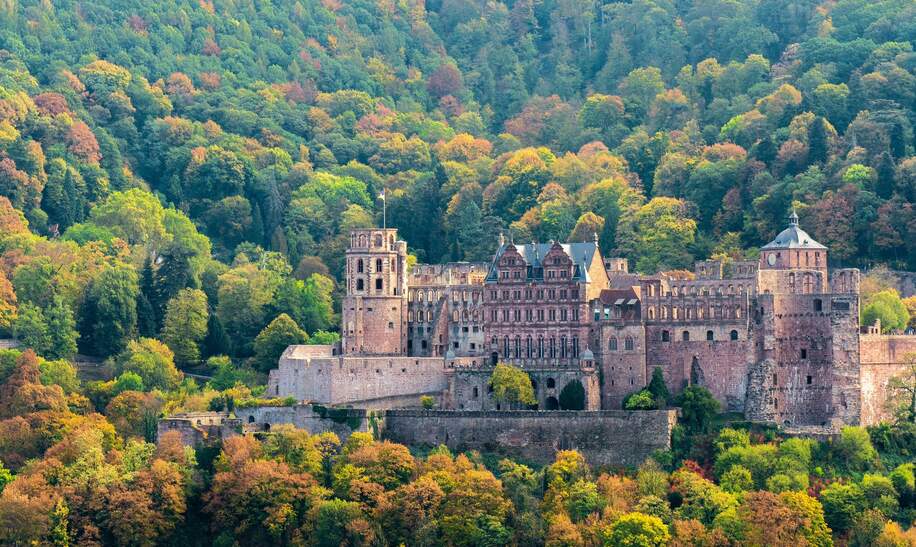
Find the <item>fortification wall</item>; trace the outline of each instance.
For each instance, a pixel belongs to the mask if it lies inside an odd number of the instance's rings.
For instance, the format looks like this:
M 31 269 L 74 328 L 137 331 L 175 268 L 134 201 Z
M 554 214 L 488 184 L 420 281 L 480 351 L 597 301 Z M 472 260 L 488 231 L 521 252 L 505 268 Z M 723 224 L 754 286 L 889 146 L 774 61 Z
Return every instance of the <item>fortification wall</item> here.
M 366 409 L 329 408 L 319 405 L 305 404 L 282 407 L 271 407 L 265 406 L 240 409 L 236 409 L 235 413 L 239 421 L 250 429 L 267 431 L 279 424 L 289 424 L 313 434 L 329 432 L 335 433 L 341 440 L 345 440 L 353 431 L 368 432 L 374 431 L 371 423 L 375 417 L 374 413 Z
M 288 358 L 285 353 L 280 362 L 279 368 L 271 371 L 267 393 L 280 397 L 293 397 L 300 401 L 309 401 L 336 405 L 384 399 L 396 399 L 406 396 L 416 398 L 425 393 L 440 393 L 447 388 L 444 359 L 440 357 L 362 357 L 352 356 L 333 358 L 303 359 Z
M 656 450 L 670 448 L 670 433 L 676 422 L 676 410 L 658 411 L 516 411 L 504 412 L 393 410 L 386 413 L 384 437 L 392 441 L 409 445 L 445 445 L 456 451 L 471 449 L 505 454 L 535 463 L 545 464 L 552 462 L 557 450 L 574 449 L 580 451 L 592 465 L 619 465 L 638 466 Z
M 906 372 L 907 366 L 904 362 L 904 356 L 909 353 L 916 353 L 916 336 L 860 335 L 859 349 L 861 357 L 860 374 L 861 396 L 861 421 L 863 425 L 871 425 L 891 419 L 890 410 L 887 406 L 888 393 L 888 384 L 891 379 Z

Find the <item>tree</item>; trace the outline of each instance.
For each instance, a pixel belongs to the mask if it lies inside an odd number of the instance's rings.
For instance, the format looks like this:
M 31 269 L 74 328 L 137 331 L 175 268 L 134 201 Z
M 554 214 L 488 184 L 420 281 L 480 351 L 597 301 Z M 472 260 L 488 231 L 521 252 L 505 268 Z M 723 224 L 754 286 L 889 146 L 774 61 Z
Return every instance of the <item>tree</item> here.
M 826 523 L 834 533 L 842 534 L 849 530 L 856 516 L 865 510 L 865 499 L 860 487 L 855 484 L 844 484 L 836 482 L 831 484 L 820 492 L 820 500 L 823 506 Z
M 16 337 L 24 347 L 31 348 L 37 353 L 43 355 L 48 352 L 50 345 L 50 334 L 47 322 L 42 311 L 39 307 L 25 301 L 19 308 L 18 314 L 13 324 L 12 332 L 14 337 Z
M 295 321 L 284 313 L 279 315 L 266 327 L 259 333 L 254 342 L 254 354 L 252 361 L 254 368 L 264 372 L 276 367 L 282 353 L 291 345 L 304 344 L 309 340 L 306 332 L 299 328 Z
M 664 408 L 670 398 L 670 393 L 664 379 L 663 373 L 660 367 L 654 367 L 650 383 L 647 387 L 648 390 L 656 401 L 658 408 Z
M 489 385 L 492 389 L 494 399 L 505 403 L 510 407 L 517 405 L 532 405 L 537 402 L 532 385 L 530 376 L 521 369 L 510 364 L 498 363 L 491 374 Z
M 692 259 L 690 248 L 696 239 L 697 224 L 688 214 L 689 208 L 687 202 L 665 197 L 657 197 L 641 207 L 630 209 L 622 216 L 617 236 L 619 248 L 625 256 L 636 260 L 636 269 L 641 272 L 654 272 L 668 268 L 674 269 L 687 267 Z
M 290 538 L 306 521 L 309 511 L 316 507 L 320 501 L 316 482 L 310 474 L 292 472 L 286 464 L 268 460 L 256 459 L 250 449 L 257 450 L 257 446 L 244 448 L 236 454 L 231 454 L 241 443 L 227 443 L 218 462 L 228 462 L 219 465 L 210 490 L 204 497 L 204 512 L 211 516 L 212 530 L 216 535 L 228 529 L 230 537 L 242 544 L 290 543 Z M 236 438 L 247 444 L 244 438 Z
M 174 355 L 168 347 L 155 339 L 142 338 L 135 341 L 130 341 L 125 350 L 116 357 L 114 363 L 116 376 L 128 372 L 132 372 L 140 376 L 146 389 L 155 389 L 168 390 L 176 388 L 181 380 L 183 374 L 174 367 Z
M 79 334 L 76 330 L 76 323 L 70 308 L 60 296 L 55 296 L 50 305 L 45 311 L 44 315 L 47 322 L 49 336 L 47 350 L 44 356 L 50 359 L 65 359 L 73 357 L 77 351 L 77 341 Z
M 208 320 L 207 299 L 203 291 L 196 289 L 183 289 L 173 298 L 169 301 L 163 323 L 162 340 L 174 353 L 176 362 L 180 365 L 194 365 L 200 360 L 200 350 L 199 345 L 207 333 Z
M 561 409 L 566 410 L 585 410 L 586 396 L 584 388 L 579 380 L 572 380 L 565 385 L 561 391 L 559 397 L 559 404 Z
M 627 513 L 614 522 L 603 535 L 604 545 L 612 547 L 661 547 L 667 545 L 671 537 L 667 527 L 660 518 L 640 513 Z
M 880 320 L 882 333 L 905 329 L 909 322 L 910 317 L 907 309 L 896 290 L 888 289 L 877 293 L 868 298 L 861 312 L 861 324 L 866 325 L 873 325 L 876 320 Z
M 676 405 L 681 407 L 682 411 L 682 419 L 688 429 L 694 432 L 698 433 L 707 431 L 711 418 L 718 413 L 720 406 L 719 402 L 715 399 L 710 391 L 706 388 L 692 385 L 687 387 L 676 399 Z
M 139 293 L 138 276 L 129 265 L 117 263 L 103 269 L 88 287 L 81 311 L 80 343 L 86 353 L 92 355 L 107 356 L 121 352 L 125 348 L 127 341 L 135 335 L 137 319 L 136 302 Z
M 131 244 L 150 245 L 156 246 L 166 238 L 166 233 L 164 224 L 165 210 L 159 201 L 154 195 L 139 189 L 134 188 L 123 192 L 114 192 L 103 202 L 96 205 L 90 212 L 90 222 L 108 229 L 114 234 Z

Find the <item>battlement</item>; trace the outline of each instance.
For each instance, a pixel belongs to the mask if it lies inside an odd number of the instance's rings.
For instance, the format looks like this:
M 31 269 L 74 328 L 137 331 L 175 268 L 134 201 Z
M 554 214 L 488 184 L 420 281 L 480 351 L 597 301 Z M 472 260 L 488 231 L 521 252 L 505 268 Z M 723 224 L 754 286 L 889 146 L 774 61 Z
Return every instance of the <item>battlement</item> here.
M 390 228 L 384 229 L 374 228 L 372 229 L 361 229 L 351 230 L 350 237 L 350 243 L 348 252 L 385 251 L 390 251 L 397 252 L 403 249 L 406 253 L 406 242 L 398 240 L 396 228 Z

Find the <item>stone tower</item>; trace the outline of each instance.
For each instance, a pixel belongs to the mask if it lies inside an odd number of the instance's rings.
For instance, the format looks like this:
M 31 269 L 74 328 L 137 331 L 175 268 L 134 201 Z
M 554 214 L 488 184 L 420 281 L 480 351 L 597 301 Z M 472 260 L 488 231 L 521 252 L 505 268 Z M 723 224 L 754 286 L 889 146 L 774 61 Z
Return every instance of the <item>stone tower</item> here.
M 397 229 L 363 229 L 351 231 L 349 247 L 346 252 L 346 293 L 342 305 L 342 350 L 345 354 L 358 355 L 385 355 L 402 354 L 406 353 L 407 329 L 407 243 L 397 239 Z
M 843 293 L 832 291 L 827 269 L 827 249 L 798 227 L 798 216 L 793 212 L 789 218 L 789 226 L 761 249 L 754 316 L 756 364 L 750 372 L 746 414 L 750 420 L 772 421 L 785 426 L 832 426 L 859 422 L 858 313 L 858 296 L 854 272 L 841 271 Z

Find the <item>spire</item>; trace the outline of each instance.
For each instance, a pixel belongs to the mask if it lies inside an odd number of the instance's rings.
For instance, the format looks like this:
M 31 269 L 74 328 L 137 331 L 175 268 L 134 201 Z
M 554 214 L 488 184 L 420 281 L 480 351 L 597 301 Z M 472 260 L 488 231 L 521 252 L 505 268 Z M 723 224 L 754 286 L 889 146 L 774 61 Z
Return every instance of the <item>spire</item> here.
M 793 206 L 792 212 L 788 218 L 790 226 L 797 226 L 799 223 L 799 218 Z
M 593 234 L 593 240 L 596 246 L 598 246 L 599 241 L 599 237 L 596 231 L 594 231 Z
M 499 247 L 503 247 L 505 245 L 506 241 L 504 233 L 500 231 L 498 240 L 499 246 Z

